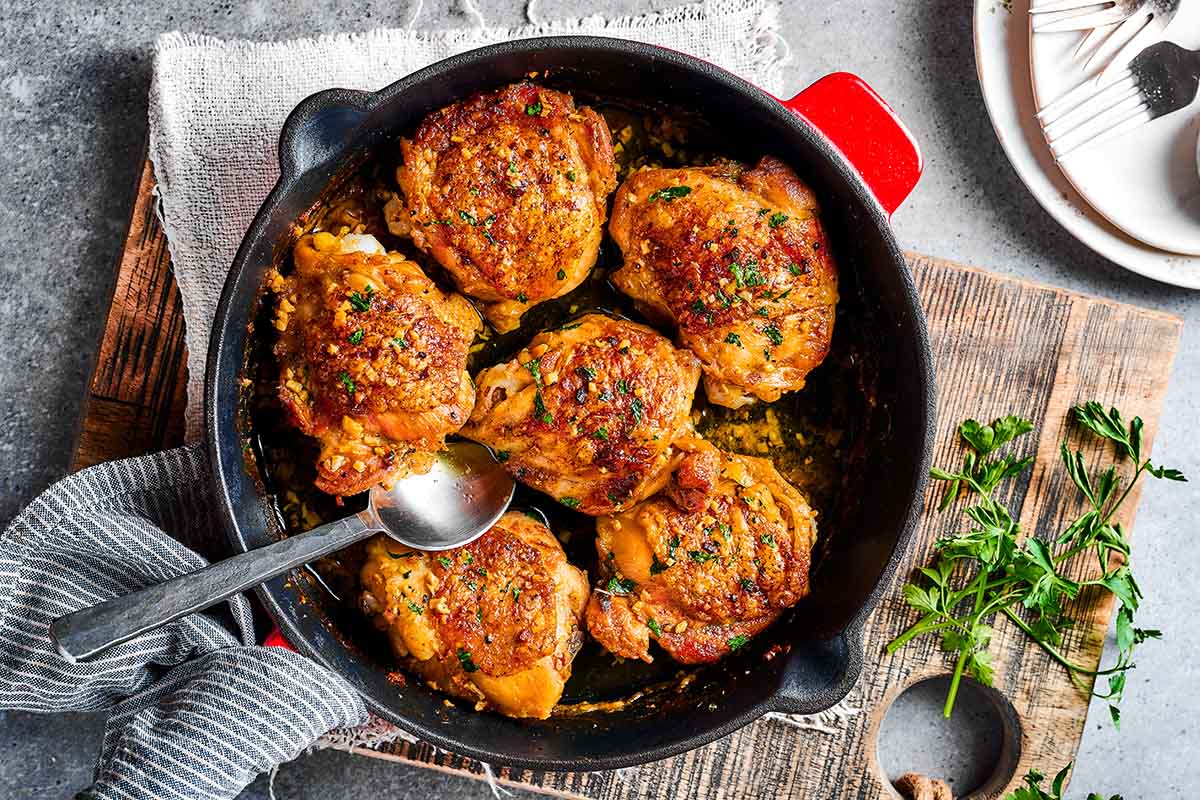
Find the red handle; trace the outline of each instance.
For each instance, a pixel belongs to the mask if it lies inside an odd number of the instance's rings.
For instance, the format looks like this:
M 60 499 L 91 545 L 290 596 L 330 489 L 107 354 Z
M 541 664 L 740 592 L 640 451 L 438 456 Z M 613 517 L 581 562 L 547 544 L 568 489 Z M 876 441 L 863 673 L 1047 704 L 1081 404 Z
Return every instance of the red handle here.
M 279 628 L 275 626 L 263 642 L 264 646 L 280 647 L 294 651 L 297 649 L 287 641 L 283 636 Z
M 922 157 L 916 141 L 903 123 L 883 99 L 860 78 L 850 73 L 840 72 L 825 76 L 783 104 L 803 118 L 826 137 L 857 171 L 889 217 L 912 191 L 919 179 L 923 168 Z

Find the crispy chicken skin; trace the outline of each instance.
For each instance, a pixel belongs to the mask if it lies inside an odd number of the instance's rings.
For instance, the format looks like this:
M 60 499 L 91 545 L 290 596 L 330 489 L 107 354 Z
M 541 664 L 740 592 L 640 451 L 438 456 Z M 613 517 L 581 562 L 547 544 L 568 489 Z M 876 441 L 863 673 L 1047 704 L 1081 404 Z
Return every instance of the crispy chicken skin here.
M 652 636 L 673 659 L 685 664 L 712 663 L 741 646 L 808 593 L 809 556 L 816 537 L 815 515 L 799 492 L 784 480 L 769 460 L 727 453 L 697 439 L 680 445 L 689 451 L 665 490 L 637 506 L 597 521 L 599 563 L 605 572 L 587 607 L 587 623 L 590 634 L 615 655 L 651 661 L 648 644 Z
M 774 157 L 764 157 L 752 170 L 731 162 L 705 168 L 647 169 L 633 174 L 619 187 L 609 230 L 624 254 L 624 265 L 611 276 L 615 286 L 635 299 L 648 316 L 677 325 L 680 341 L 702 359 L 707 397 L 714 403 L 735 408 L 760 400 L 772 402 L 785 393 L 803 388 L 807 374 L 823 360 L 829 350 L 837 298 L 837 272 L 828 247 L 815 196 L 788 166 Z
M 507 512 L 485 536 L 462 548 L 438 553 L 417 552 L 381 535 L 371 540 L 361 575 L 363 609 L 389 637 L 396 654 L 437 689 L 477 702 L 476 709 L 489 708 L 513 717 L 547 718 L 560 698 L 575 656 L 582 643 L 581 622 L 589 591 L 586 574 L 568 563 L 557 540 L 546 526 L 520 512 Z
M 606 216 L 606 201 L 616 184 L 611 136 L 604 118 L 588 107 L 577 107 L 570 95 L 523 82 L 453 104 L 427 116 L 411 139 L 401 140 L 403 163 L 396 174 L 403 196 L 390 202 L 384 211 L 392 232 L 408 236 L 449 271 L 463 292 L 480 301 L 486 318 L 502 333 L 517 328 L 522 314 L 537 303 L 563 295 L 581 284 L 596 261 Z
M 278 395 L 292 423 L 303 433 L 321 441 L 316 487 L 334 495 L 351 495 L 405 474 L 428 469 L 431 454 L 443 448 L 446 435 L 456 432 L 469 417 L 476 396 L 466 366 L 469 345 L 482 326 L 478 314 L 462 296 L 442 293 L 413 262 L 396 253 L 389 253 L 370 235 L 321 233 L 302 237 L 294 248 L 294 271 L 290 276 L 270 275 L 268 285 L 277 295 L 274 324 L 280 333 L 275 349 L 280 368 Z
M 486 369 L 477 377 L 478 404 L 461 434 L 494 448 L 517 479 L 587 514 L 600 515 L 635 503 L 661 487 L 681 455 L 672 443 L 691 430 L 690 411 L 700 372 L 697 358 L 644 325 L 591 313 L 562 328 L 537 334 L 514 360 Z

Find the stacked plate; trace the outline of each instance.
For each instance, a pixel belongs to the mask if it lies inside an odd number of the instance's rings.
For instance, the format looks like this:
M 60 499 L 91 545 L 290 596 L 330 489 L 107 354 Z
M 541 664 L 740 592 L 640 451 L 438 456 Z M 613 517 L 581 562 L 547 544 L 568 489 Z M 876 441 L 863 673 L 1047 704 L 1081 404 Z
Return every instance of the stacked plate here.
M 1098 253 L 1128 269 L 1157 280 L 1189 288 L 1200 288 L 1200 176 L 1198 144 L 1200 137 L 1200 102 L 1115 138 L 1054 161 L 1036 118 L 1037 110 L 1090 77 L 1072 55 L 1084 34 L 1080 32 L 1031 34 L 1029 0 L 976 0 L 974 21 L 976 62 L 984 99 L 1003 148 L 1018 173 L 1040 204 L 1078 239 Z M 1200 48 L 1200 2 L 1186 0 L 1164 38 L 1190 49 Z

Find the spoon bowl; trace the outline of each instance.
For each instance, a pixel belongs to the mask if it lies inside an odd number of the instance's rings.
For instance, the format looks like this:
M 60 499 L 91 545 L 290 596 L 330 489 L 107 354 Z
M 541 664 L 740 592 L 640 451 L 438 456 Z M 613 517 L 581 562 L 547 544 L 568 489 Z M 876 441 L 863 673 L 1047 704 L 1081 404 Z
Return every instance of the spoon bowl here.
M 310 562 L 381 532 L 416 550 L 438 551 L 465 545 L 484 534 L 508 510 L 516 485 L 490 451 L 482 445 L 466 441 L 449 444 L 426 474 L 408 476 L 387 488 L 380 486 L 371 489 L 369 507 L 360 513 L 238 555 L 126 595 L 58 617 L 51 625 L 50 634 L 60 655 L 73 664 L 189 614 L 195 613 L 300 565 Z

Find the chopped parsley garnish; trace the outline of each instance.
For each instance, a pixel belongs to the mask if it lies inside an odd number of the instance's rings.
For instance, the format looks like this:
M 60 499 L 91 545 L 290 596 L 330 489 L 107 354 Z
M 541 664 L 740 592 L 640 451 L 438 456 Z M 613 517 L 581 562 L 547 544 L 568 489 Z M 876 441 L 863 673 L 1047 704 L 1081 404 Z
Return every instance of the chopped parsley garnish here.
M 408 345 L 403 337 L 395 337 L 391 340 L 399 349 L 404 350 L 408 349 Z
M 691 187 L 687 186 L 674 186 L 660 189 L 651 193 L 648 198 L 649 203 L 659 200 L 666 202 L 671 202 L 676 199 L 688 195 L 691 191 Z
M 559 281 L 566 280 L 566 271 L 560 268 L 557 272 L 556 276 Z
M 794 263 L 790 263 L 788 266 L 788 270 L 793 276 L 798 276 L 804 273 L 801 267 Z
M 788 216 L 780 212 L 776 212 L 769 218 L 768 223 L 770 228 L 777 228 L 784 224 L 788 220 Z
M 756 261 L 752 260 L 748 260 L 745 264 L 734 262 L 729 264 L 728 268 L 735 278 L 736 282 L 738 288 L 761 286 L 766 284 L 766 280 L 758 270 L 758 265 Z
M 655 576 L 665 571 L 669 568 L 657 559 L 657 556 L 654 556 L 649 571 L 650 575 Z
M 529 116 L 539 116 L 543 110 L 543 105 L 539 99 L 533 103 L 527 104 L 525 108 L 525 113 Z
M 356 345 L 362 342 L 364 335 L 364 331 L 361 329 L 357 329 L 349 335 L 348 340 L 350 343 Z
M 735 651 L 746 644 L 749 641 L 750 637 L 744 634 L 740 634 L 730 639 L 729 639 L 727 643 L 731 651 Z
M 473 196 L 479 197 L 480 193 L 479 189 L 475 187 L 470 187 L 468 191 Z
M 535 392 L 534 403 L 534 413 L 536 417 L 546 424 L 551 424 L 553 421 L 553 414 L 547 410 L 541 393 L 540 388 Z
M 764 208 L 760 208 L 757 212 L 758 216 L 764 216 L 769 213 L 769 209 Z
M 698 314 L 706 312 L 706 307 L 701 299 L 697 298 L 691 305 L 691 309 L 693 312 Z
M 668 559 L 675 559 L 676 550 L 682 542 L 679 536 L 675 536 L 668 540 Z
M 515 158 L 510 159 L 508 166 L 508 173 L 513 175 L 517 174 L 517 167 Z
M 527 303 L 528 301 L 527 295 L 522 292 L 517 294 L 516 300 L 522 303 Z
M 593 433 L 593 437 L 599 440 L 604 441 L 608 441 L 608 433 L 605 427 L 601 426 Z
M 399 554 L 388 551 L 389 557 L 393 559 L 401 559 L 408 558 L 416 556 L 416 552 L 408 552 Z
M 569 182 L 576 182 L 576 173 L 572 170 L 570 170 L 565 173 L 565 176 Z
M 757 591 L 758 589 L 757 585 L 749 578 L 742 578 L 740 581 L 740 586 L 744 591 L 753 593 Z
M 466 211 L 460 210 L 458 213 L 459 218 L 463 221 L 473 226 L 477 225 L 478 223 L 475 217 Z
M 760 540 L 762 543 L 775 548 L 775 540 L 772 534 L 764 534 L 760 536 Z
M 576 329 L 580 327 L 582 323 L 570 323 L 560 327 L 559 330 L 563 331 L 572 330 Z
M 773 325 L 767 325 L 761 332 L 776 346 L 782 344 L 784 339 L 783 335 L 777 326 Z
M 514 587 L 512 590 L 512 594 L 514 602 L 518 600 L 520 596 L 522 591 L 520 587 Z
M 478 667 L 473 661 L 470 653 L 463 649 L 459 648 L 456 654 L 464 671 L 469 673 L 477 671 Z
M 606 589 L 610 594 L 621 595 L 631 594 L 636 587 L 636 583 L 630 579 L 619 579 L 615 577 L 609 579 Z
M 700 550 L 692 550 L 688 552 L 689 557 L 696 563 L 703 563 L 714 560 L 717 556 Z
M 620 379 L 617 383 L 617 389 L 620 393 L 624 394 L 628 394 L 630 390 L 628 383 L 625 379 Z
M 370 308 L 374 293 L 374 289 L 371 285 L 367 285 L 363 294 L 357 291 L 352 292 L 349 298 L 349 301 L 354 310 L 361 312 L 367 312 Z
M 725 343 L 735 345 L 739 347 L 743 347 L 741 340 L 739 335 L 731 331 L 725 338 Z
M 504 463 L 508 461 L 510 457 L 510 453 L 505 450 L 500 450 L 495 453 L 496 458 L 499 463 Z
M 443 567 L 448 568 L 452 565 L 452 561 L 447 557 L 442 556 L 437 558 L 437 560 Z
M 646 623 L 648 628 L 657 636 L 661 636 L 662 632 L 661 627 L 657 621 L 653 618 L 649 618 Z
M 581 504 L 580 500 L 576 498 L 567 496 L 559 498 L 559 502 L 563 505 L 569 508 L 574 509 L 578 508 Z
M 355 384 L 348 372 L 342 371 L 338 377 L 339 381 L 349 395 L 354 395 L 356 390 Z
M 765 318 L 769 318 L 769 313 L 765 306 L 757 309 L 756 314 Z
M 630 407 L 631 416 L 634 424 L 637 425 L 641 423 L 643 418 L 643 405 L 640 399 L 635 397 L 632 401 Z
M 540 358 L 536 358 L 522 365 L 531 373 L 531 374 L 536 384 L 540 387 L 542 384 L 542 375 L 540 369 Z
M 423 615 L 423 607 L 411 601 L 406 601 L 408 607 L 413 614 L 419 615 Z
M 791 290 L 790 288 L 780 294 L 776 299 L 777 301 L 781 301 L 790 295 Z

